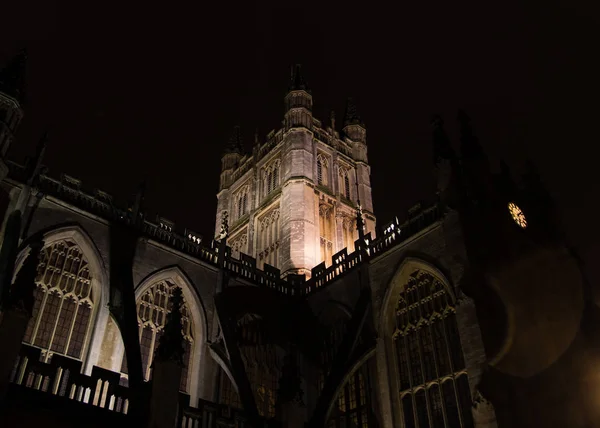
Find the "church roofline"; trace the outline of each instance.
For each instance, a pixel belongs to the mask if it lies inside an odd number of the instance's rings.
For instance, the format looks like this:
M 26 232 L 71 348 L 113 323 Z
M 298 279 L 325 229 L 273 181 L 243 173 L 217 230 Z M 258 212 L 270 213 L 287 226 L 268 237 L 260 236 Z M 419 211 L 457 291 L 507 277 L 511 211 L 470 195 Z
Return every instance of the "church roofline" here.
M 322 263 L 312 268 L 310 280 L 292 274 L 285 279 L 281 279 L 279 269 L 266 265 L 263 271 L 255 267 L 256 260 L 244 254 L 238 259 L 229 256 L 224 267 L 240 278 L 260 286 L 265 286 L 279 291 L 284 294 L 299 297 L 305 297 L 333 282 L 356 267 L 381 255 L 443 219 L 444 213 L 439 205 L 435 204 L 414 213 L 402 225 L 397 219 L 382 227 L 383 235 L 373 238 L 369 233 L 366 237 L 366 242 L 361 251 L 348 252 L 346 248 L 332 256 L 332 265 L 328 268 Z M 210 246 L 188 236 L 189 228 L 181 232 L 176 229 L 174 223 L 164 228 L 159 222 L 155 223 L 145 219 L 141 222 L 135 222 L 130 217 L 130 210 L 117 207 L 106 192 L 96 192 L 95 197 L 81 189 L 81 181 L 64 175 L 62 180 L 57 180 L 42 173 L 36 186 L 45 196 L 65 202 L 84 212 L 109 222 L 120 222 L 139 229 L 139 234 L 159 244 L 216 267 L 218 262 L 216 241 L 212 241 Z M 8 160 L 9 172 L 8 178 L 18 185 L 25 185 L 25 167 Z M 340 258 L 341 252 L 346 255 Z

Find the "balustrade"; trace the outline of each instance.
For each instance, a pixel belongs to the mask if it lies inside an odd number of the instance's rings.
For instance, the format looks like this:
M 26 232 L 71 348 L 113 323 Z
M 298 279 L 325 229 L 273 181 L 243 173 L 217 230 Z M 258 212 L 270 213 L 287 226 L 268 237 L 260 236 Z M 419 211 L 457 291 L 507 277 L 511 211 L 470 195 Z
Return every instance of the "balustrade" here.
M 119 384 L 120 374 L 98 367 L 93 367 L 91 377 L 81 373 L 81 361 L 54 354 L 49 363 L 40 362 L 41 350 L 24 344 L 15 363 L 10 382 L 58 396 L 96 406 L 107 410 L 127 414 L 129 402 L 129 389 Z

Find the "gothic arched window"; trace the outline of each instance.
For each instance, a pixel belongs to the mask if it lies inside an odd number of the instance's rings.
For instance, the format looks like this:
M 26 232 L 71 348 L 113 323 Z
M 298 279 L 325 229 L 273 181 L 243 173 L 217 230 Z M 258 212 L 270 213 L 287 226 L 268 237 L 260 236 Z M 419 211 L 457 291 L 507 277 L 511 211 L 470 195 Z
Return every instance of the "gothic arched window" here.
M 280 163 L 279 159 L 277 159 L 264 168 L 263 173 L 264 192 L 264 196 L 266 196 L 276 189 L 280 183 L 280 176 L 279 178 L 280 170 Z
M 238 219 L 242 217 L 248 213 L 248 195 L 249 191 L 248 186 L 245 186 L 239 190 L 236 194 L 235 200 L 237 205 L 237 217 Z
M 333 243 L 335 234 L 333 212 L 333 207 L 326 204 L 321 204 L 319 207 L 319 221 L 320 243 L 321 261 L 325 261 L 328 266 L 331 263 L 331 259 L 333 255 Z
M 350 186 L 349 171 L 345 168 L 340 168 L 339 173 L 339 180 L 340 192 L 346 199 L 350 200 L 351 196 L 350 190 Z
M 177 286 L 169 280 L 157 282 L 146 290 L 137 303 L 137 310 L 143 373 L 145 381 L 151 379 L 152 375 L 151 366 L 166 324 L 167 316 L 171 309 L 171 296 L 173 291 Z M 182 309 L 182 331 L 184 339 L 184 349 L 183 368 L 180 383 L 180 390 L 188 393 L 188 377 L 191 361 L 191 355 L 193 355 L 194 339 L 192 332 L 192 325 L 188 303 L 184 301 Z M 122 368 L 122 372 L 127 373 L 126 356 L 124 356 Z
M 317 154 L 317 184 L 325 186 L 328 184 L 328 162 L 326 157 L 321 154 Z
M 458 332 L 455 313 L 451 298 L 446 287 L 432 275 L 422 270 L 416 270 L 409 278 L 408 283 L 399 298 L 396 313 L 396 327 L 394 338 L 401 405 L 405 426 L 409 428 L 419 426 L 469 428 L 473 426 L 469 385 Z
M 45 247 L 43 251 L 36 281 L 35 298 L 32 317 L 28 324 L 23 341 L 36 347 L 41 348 L 45 361 L 49 360 L 53 354 L 59 354 L 81 360 L 89 337 L 95 297 L 93 293 L 88 263 L 80 248 L 72 240 L 61 240 Z

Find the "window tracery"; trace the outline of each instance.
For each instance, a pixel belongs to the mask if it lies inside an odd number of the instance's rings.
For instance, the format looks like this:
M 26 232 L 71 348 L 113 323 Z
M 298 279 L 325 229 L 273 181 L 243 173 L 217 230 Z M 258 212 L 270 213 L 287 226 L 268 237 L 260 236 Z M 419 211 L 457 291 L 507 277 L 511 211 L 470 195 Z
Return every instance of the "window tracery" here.
M 351 198 L 349 171 L 347 168 L 341 167 L 339 169 L 339 182 L 340 192 L 346 199 L 350 200 Z
M 269 418 L 275 417 L 276 405 L 281 365 L 276 346 L 268 341 L 264 330 L 261 326 L 261 319 L 249 315 L 240 321 L 238 333 L 240 349 L 246 372 L 256 403 L 259 413 L 262 417 Z M 242 408 L 238 393 L 235 390 L 231 381 L 225 372 L 221 371 L 221 385 L 220 402 L 234 408 Z
M 432 275 L 422 270 L 416 270 L 410 277 L 398 300 L 396 315 L 396 329 L 394 335 L 394 344 L 396 355 L 398 381 L 403 418 L 406 427 L 438 426 L 443 427 L 472 427 L 471 400 L 467 375 L 460 342 L 453 303 L 446 287 Z
M 317 156 L 317 185 L 328 186 L 329 168 L 329 163 L 327 157 L 320 153 Z
M 319 204 L 319 220 L 321 261 L 327 264 L 331 263 L 331 259 L 333 255 L 333 244 L 335 233 L 334 227 L 333 206 L 326 204 Z
M 279 186 L 280 178 L 280 163 L 279 158 L 271 163 L 263 169 L 263 176 L 264 196 L 267 196 Z
M 248 213 L 249 186 L 244 186 L 236 193 L 236 197 L 233 199 L 236 201 L 237 217 L 238 219 L 242 217 Z
M 245 229 L 241 234 L 231 238 L 230 244 L 231 248 L 232 256 L 239 259 L 241 253 L 246 253 L 247 249 L 248 235 Z
M 356 228 L 357 230 L 356 220 L 349 215 L 344 215 L 342 219 L 343 243 L 344 247 L 348 249 L 348 253 L 354 252 L 354 243 L 357 238 L 355 234 Z
M 278 268 L 279 258 L 280 234 L 280 209 L 273 209 L 258 220 L 258 234 L 257 249 L 259 265 L 261 267 L 266 263 Z
M 38 273 L 34 295 L 34 304 L 32 316 L 28 324 L 23 341 L 28 344 L 41 348 L 43 357 L 46 362 L 55 354 L 65 355 L 79 360 L 83 360 L 83 351 L 86 347 L 89 340 L 91 321 L 93 317 L 95 297 L 93 293 L 88 262 L 82 251 L 75 242 L 65 239 L 54 243 L 45 247 L 38 268 Z
M 137 302 L 137 310 L 143 373 L 145 380 L 150 380 L 152 376 L 152 363 L 166 324 L 167 316 L 171 309 L 171 296 L 173 291 L 177 286 L 172 282 L 167 280 L 158 282 L 148 288 Z M 184 339 L 184 349 L 183 366 L 180 383 L 180 390 L 188 393 L 188 374 L 192 363 L 191 356 L 193 355 L 194 339 L 192 331 L 192 322 L 189 307 L 184 298 L 182 310 L 182 332 Z M 121 372 L 127 373 L 126 356 L 124 356 Z

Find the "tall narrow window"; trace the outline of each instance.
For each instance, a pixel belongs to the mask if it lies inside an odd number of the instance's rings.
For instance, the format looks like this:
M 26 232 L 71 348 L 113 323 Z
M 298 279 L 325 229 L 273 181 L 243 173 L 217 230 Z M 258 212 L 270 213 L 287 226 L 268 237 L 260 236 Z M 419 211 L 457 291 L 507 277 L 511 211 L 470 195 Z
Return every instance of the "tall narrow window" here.
M 153 360 L 166 324 L 167 315 L 171 310 L 171 295 L 176 285 L 169 281 L 161 281 L 148 288 L 137 303 L 138 324 L 140 333 L 140 342 L 144 379 L 149 380 L 152 376 L 151 368 Z M 182 315 L 182 331 L 184 338 L 184 353 L 183 368 L 180 383 L 180 391 L 188 392 L 189 371 L 194 345 L 189 307 L 185 301 L 181 309 Z M 123 357 L 122 372 L 127 373 L 126 356 Z
M 94 302 L 94 298 L 88 264 L 81 250 L 72 240 L 61 240 L 44 248 L 36 280 L 36 288 L 34 292 L 34 304 L 32 317 L 28 323 L 23 342 L 41 348 L 44 361 L 48 361 L 54 354 L 64 355 L 77 359 L 83 359 L 83 351 L 89 339 Z
M 334 227 L 333 216 L 333 207 L 323 204 L 319 206 L 319 219 L 320 239 L 321 261 L 325 261 L 326 265 L 330 265 L 333 254 Z
M 242 217 L 248 213 L 248 193 L 249 191 L 248 186 L 245 186 L 237 192 L 237 196 L 235 200 L 237 201 L 237 217 L 238 219 Z
M 276 162 L 273 167 L 273 189 L 274 189 L 279 186 L 279 164 L 280 163 Z
M 468 384 L 468 379 L 457 329 L 454 308 L 446 287 L 432 275 L 424 271 L 417 270 L 411 276 L 398 301 L 395 340 L 400 390 L 400 398 L 402 403 L 405 427 L 440 426 L 468 428 L 474 427 L 471 412 L 471 399 Z
M 279 262 L 280 231 L 279 214 L 279 209 L 273 209 L 259 219 L 257 227 L 258 229 L 258 236 L 257 247 L 259 266 L 261 269 L 265 263 L 278 268 Z
M 344 183 L 345 197 L 348 199 L 350 199 L 350 184 L 348 174 L 347 172 L 344 177 Z
M 317 160 L 317 182 L 319 185 L 323 185 L 323 166 L 322 159 L 318 157 Z

